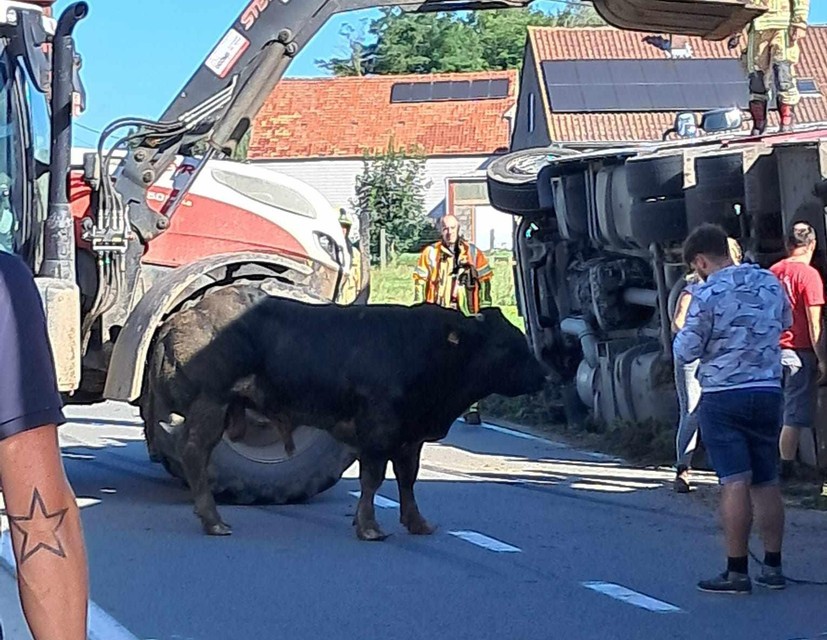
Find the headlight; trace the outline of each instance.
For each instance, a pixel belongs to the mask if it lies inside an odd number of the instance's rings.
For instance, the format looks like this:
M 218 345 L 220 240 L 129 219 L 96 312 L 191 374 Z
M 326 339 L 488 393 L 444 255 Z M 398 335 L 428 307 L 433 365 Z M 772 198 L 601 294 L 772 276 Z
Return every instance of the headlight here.
M 341 266 L 344 266 L 344 262 L 341 248 L 330 235 L 316 230 L 313 234 L 319 248 L 323 251 L 335 262 Z

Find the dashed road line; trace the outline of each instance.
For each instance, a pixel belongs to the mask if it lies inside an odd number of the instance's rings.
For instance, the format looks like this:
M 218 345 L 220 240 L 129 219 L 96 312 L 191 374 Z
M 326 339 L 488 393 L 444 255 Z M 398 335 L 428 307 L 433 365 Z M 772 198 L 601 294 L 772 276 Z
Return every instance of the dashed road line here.
M 683 610 L 671 604 L 632 590 L 617 584 L 613 583 L 598 581 L 590 581 L 581 583 L 586 588 L 599 592 L 626 603 L 641 608 L 658 613 L 677 613 Z
M 400 506 L 398 502 L 380 495 L 376 494 L 374 497 L 374 506 L 381 508 L 397 508 Z M 349 494 L 357 499 L 361 497 L 360 491 L 350 491 Z
M 138 640 L 138 638 L 90 599 L 88 605 L 88 640 Z M 0 567 L 12 576 L 16 577 L 16 560 L 14 556 L 11 539 L 6 518 L 1 518 L 0 523 Z M 80 508 L 92 506 L 101 502 L 95 499 L 79 498 L 77 501 Z
M 499 552 L 514 553 L 521 552 L 520 548 L 472 530 L 458 530 L 456 531 L 448 531 L 449 535 L 457 537 L 470 543 L 494 552 Z

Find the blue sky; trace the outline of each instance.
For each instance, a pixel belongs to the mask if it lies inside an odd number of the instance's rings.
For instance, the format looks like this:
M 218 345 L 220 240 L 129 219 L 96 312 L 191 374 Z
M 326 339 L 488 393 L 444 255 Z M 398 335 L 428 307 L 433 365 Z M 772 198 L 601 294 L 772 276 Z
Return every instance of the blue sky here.
M 98 130 L 116 118 L 130 115 L 157 118 L 250 0 L 88 0 L 91 14 L 76 30 L 78 46 L 84 61 L 82 75 L 87 91 L 87 111 L 78 121 L 75 136 L 76 146 L 93 146 L 97 136 L 84 127 Z M 375 15 L 376 11 L 360 11 L 333 17 L 293 62 L 288 72 L 290 76 L 317 76 L 325 74 L 313 63 L 316 59 L 338 54 L 344 44 L 338 32 L 345 23 L 356 24 Z M 814 23 L 827 23 L 827 2 L 812 2 L 810 20 Z M 540 9 L 553 11 L 562 6 L 555 2 L 534 2 Z M 60 11 L 70 4 L 70 0 L 59 0 L 56 6 Z

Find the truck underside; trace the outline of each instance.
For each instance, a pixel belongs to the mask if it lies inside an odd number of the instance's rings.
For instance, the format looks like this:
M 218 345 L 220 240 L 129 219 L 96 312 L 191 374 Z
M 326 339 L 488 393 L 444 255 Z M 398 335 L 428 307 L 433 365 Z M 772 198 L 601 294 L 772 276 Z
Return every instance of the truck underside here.
M 554 148 L 531 150 L 539 160 L 535 183 L 537 208 L 532 212 L 519 211 L 523 216 L 515 238 L 519 303 L 535 355 L 566 378 L 582 407 L 603 423 L 656 421 L 671 425 L 677 420 L 677 403 L 672 375 L 671 319 L 686 273 L 680 246 L 690 230 L 705 222 L 720 223 L 742 246 L 745 258 L 766 267 L 784 255 L 783 235 L 796 221 L 805 220 L 817 230 L 819 250 L 812 264 L 825 276 L 827 272 L 825 209 L 827 202 L 827 125 L 795 133 L 762 137 L 729 136 L 668 143 L 655 143 L 589 150 Z M 503 189 L 502 176 L 489 172 L 489 185 L 495 206 L 509 210 L 511 200 Z M 533 184 L 525 176 L 522 188 Z

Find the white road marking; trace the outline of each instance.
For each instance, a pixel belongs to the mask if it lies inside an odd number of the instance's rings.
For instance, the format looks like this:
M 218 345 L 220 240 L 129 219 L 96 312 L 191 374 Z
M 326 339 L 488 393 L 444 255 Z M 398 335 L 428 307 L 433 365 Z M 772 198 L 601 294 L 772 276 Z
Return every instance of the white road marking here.
M 475 531 L 465 530 L 459 530 L 457 531 L 448 531 L 449 534 L 481 547 L 494 552 L 521 552 L 521 549 L 491 537 L 485 535 Z
M 563 448 L 570 448 L 569 446 L 552 440 L 531 434 L 484 422 L 480 425 L 486 429 L 522 439 L 530 440 L 547 444 L 553 444 Z
M 108 614 L 90 599 L 88 606 L 88 640 L 138 640 L 138 638 Z M 6 518 L 4 516 L 0 521 L 0 566 L 8 572 L 12 577 L 16 577 L 16 560 L 14 556 L 11 539 Z M 101 500 L 86 498 L 78 498 L 77 501 L 80 508 L 99 504 Z
M 374 497 L 374 506 L 381 508 L 396 508 L 400 506 L 398 502 L 380 495 L 376 494 Z M 354 497 L 360 498 L 361 494 L 360 491 L 350 491 L 349 494 Z
M 604 594 L 616 599 L 647 610 L 659 613 L 672 613 L 681 612 L 681 609 L 667 602 L 661 601 L 617 584 L 613 583 L 598 581 L 591 581 L 580 583 L 585 587 Z
M 489 423 L 483 422 L 480 427 L 493 431 L 514 437 L 533 441 L 551 445 L 557 448 L 566 449 L 573 449 L 570 445 L 551 439 L 512 429 Z M 584 454 L 596 460 L 618 462 L 622 462 L 621 458 L 610 455 L 592 451 L 579 451 Z

